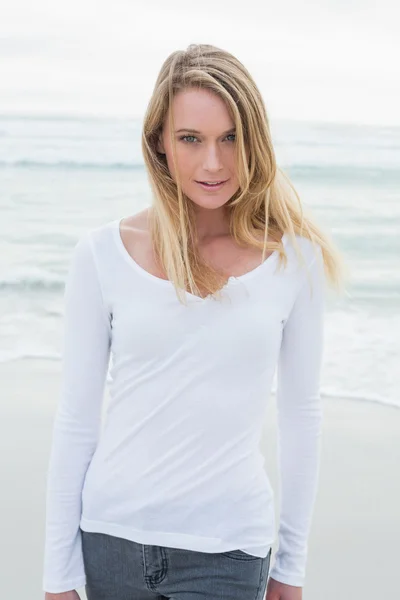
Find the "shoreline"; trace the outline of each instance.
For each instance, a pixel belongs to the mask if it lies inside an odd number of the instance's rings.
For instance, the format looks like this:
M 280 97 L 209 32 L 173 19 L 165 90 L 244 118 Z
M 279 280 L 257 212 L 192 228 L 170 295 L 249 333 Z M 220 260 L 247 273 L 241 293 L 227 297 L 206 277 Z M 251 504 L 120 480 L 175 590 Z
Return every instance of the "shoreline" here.
M 400 479 L 399 475 L 400 453 L 400 411 L 394 406 L 348 399 L 323 397 L 323 424 L 321 464 L 317 496 L 311 528 L 304 595 L 308 600 L 360 598 L 370 600 L 380 597 L 395 597 L 397 589 L 398 543 L 400 535 Z M 45 481 L 52 431 L 52 424 L 58 398 L 61 361 L 22 359 L 0 365 L 0 378 L 2 382 L 1 411 L 3 450 L 0 457 L 3 492 L 3 587 L 4 595 L 18 599 L 29 596 L 33 600 L 44 599 L 41 587 L 44 535 L 45 503 Z M 261 447 L 265 459 L 265 468 L 275 492 L 275 506 L 277 525 L 279 521 L 278 475 L 276 461 L 276 412 L 274 393 L 267 400 Z M 23 571 L 25 576 L 22 582 L 19 574 Z M 276 542 L 273 547 L 273 556 L 276 550 Z

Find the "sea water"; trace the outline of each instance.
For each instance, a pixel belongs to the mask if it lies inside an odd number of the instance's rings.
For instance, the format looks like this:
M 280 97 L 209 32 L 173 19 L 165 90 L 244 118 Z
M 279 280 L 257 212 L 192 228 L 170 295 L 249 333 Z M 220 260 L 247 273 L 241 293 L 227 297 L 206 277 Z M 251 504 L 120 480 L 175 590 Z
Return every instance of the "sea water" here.
M 4 363 L 22 358 L 60 361 L 64 285 L 72 250 L 81 234 L 88 229 L 125 215 L 140 211 L 151 203 L 151 194 L 140 146 L 141 120 L 61 117 L 3 117 L 0 122 L 0 361 Z M 278 163 L 291 178 L 304 204 L 309 207 L 322 225 L 329 231 L 348 262 L 351 278 L 345 296 L 328 295 L 325 326 L 325 346 L 321 385 L 322 396 L 342 397 L 400 405 L 400 176 L 400 128 L 296 122 L 273 122 L 272 133 Z

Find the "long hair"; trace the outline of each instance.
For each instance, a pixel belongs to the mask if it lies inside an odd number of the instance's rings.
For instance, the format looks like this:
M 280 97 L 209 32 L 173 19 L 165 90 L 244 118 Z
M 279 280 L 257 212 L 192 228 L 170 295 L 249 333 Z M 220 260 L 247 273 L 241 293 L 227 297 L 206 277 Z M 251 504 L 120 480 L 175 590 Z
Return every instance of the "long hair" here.
M 175 288 L 178 298 L 185 303 L 184 289 L 198 295 L 200 288 L 213 296 L 227 279 L 202 260 L 198 250 L 195 226 L 195 208 L 181 188 L 179 172 L 175 167 L 175 181 L 170 174 L 165 155 L 158 151 L 158 144 L 168 110 L 171 116 L 169 133 L 172 147 L 173 160 L 176 167 L 176 152 L 172 106 L 173 98 L 179 91 L 190 88 L 209 90 L 223 99 L 236 128 L 235 156 L 239 188 L 225 205 L 229 219 L 230 234 L 238 245 L 263 249 L 262 262 L 269 251 L 278 251 L 280 264 L 287 264 L 286 252 L 280 240 L 284 232 L 291 239 L 300 261 L 304 262 L 295 234 L 309 239 L 317 251 L 316 243 L 321 247 L 324 269 L 329 283 L 338 290 L 343 290 L 345 263 L 342 255 L 329 235 L 303 207 L 300 198 L 289 178 L 277 165 L 266 110 L 261 94 L 249 72 L 236 57 L 224 50 L 209 44 L 190 44 L 186 50 L 178 50 L 169 55 L 162 65 L 146 110 L 142 134 L 142 149 L 152 191 L 153 200 L 149 215 L 149 227 L 155 259 Z

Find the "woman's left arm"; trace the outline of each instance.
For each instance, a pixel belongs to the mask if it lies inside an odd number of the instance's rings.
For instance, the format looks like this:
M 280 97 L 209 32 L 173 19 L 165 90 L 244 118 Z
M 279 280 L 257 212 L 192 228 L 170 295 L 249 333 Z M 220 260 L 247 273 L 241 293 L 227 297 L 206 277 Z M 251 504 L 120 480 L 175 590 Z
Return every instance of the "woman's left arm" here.
M 304 583 L 307 557 L 307 544 L 317 490 L 320 456 L 320 443 L 322 424 L 322 406 L 320 396 L 320 377 L 323 353 L 324 304 L 325 276 L 321 248 L 317 245 L 317 255 L 312 258 L 308 268 L 311 277 L 307 277 L 306 271 L 292 308 L 284 326 L 277 373 L 278 453 L 280 499 L 280 519 L 279 523 L 278 548 L 269 576 L 279 582 L 293 586 L 302 587 Z

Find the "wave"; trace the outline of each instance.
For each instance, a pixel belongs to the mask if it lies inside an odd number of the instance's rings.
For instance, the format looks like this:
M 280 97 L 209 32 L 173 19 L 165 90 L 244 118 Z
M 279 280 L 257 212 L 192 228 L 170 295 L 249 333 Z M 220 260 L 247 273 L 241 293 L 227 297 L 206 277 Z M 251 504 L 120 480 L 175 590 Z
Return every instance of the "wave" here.
M 18 277 L 18 276 L 0 281 L 0 290 L 4 290 L 12 292 L 29 291 L 38 292 L 36 291 L 56 292 L 58 293 L 63 292 L 65 285 L 65 280 L 57 277 L 56 276 L 52 278 L 50 276 L 46 277 L 36 276 L 24 276 Z
M 400 169 L 389 166 L 372 167 L 368 165 L 362 166 L 341 165 L 295 164 L 284 164 L 280 167 L 292 177 L 297 179 L 328 180 L 344 183 L 355 182 L 366 182 L 370 184 L 374 182 L 387 183 L 400 181 Z M 145 170 L 144 162 L 137 163 L 120 161 L 114 162 L 77 161 L 71 160 L 47 161 L 41 161 L 26 159 L 11 161 L 0 161 L 0 169 L 14 168 L 18 169 L 89 170 L 114 170 L 118 171 Z
M 11 293 L 16 292 L 43 292 L 61 294 L 64 292 L 65 284 L 65 277 L 56 276 L 49 273 L 41 274 L 40 269 L 36 269 L 37 274 L 31 274 L 11 275 L 0 280 L 0 290 Z M 358 303 L 371 303 L 374 305 L 378 302 L 382 303 L 385 302 L 390 304 L 399 302 L 400 298 L 400 288 L 394 283 L 383 288 L 380 283 L 374 287 L 373 285 L 367 286 L 357 286 L 350 292 L 346 289 L 345 294 L 350 301 Z
M 400 181 L 400 169 L 389 166 L 372 167 L 368 165 L 363 166 L 341 165 L 327 165 L 304 164 L 296 165 L 282 166 L 283 170 L 288 172 L 291 178 L 328 181 L 333 181 L 337 183 L 368 183 L 369 186 L 374 183 L 395 183 Z
M 42 360 L 61 363 L 62 359 L 62 355 L 60 353 L 48 352 L 44 350 L 42 351 L 39 350 L 34 352 L 28 351 L 18 351 L 13 354 L 2 355 L 0 351 L 0 364 L 8 364 L 14 362 L 25 360 L 33 361 L 36 360 Z M 107 383 L 111 383 L 112 381 L 110 370 L 108 370 L 106 378 Z
M 344 391 L 346 390 L 321 389 L 321 399 L 333 399 L 366 402 L 371 402 L 400 409 L 400 403 L 392 399 L 376 395 L 366 394 L 360 394 Z M 57 353 L 41 352 L 39 351 L 34 353 L 21 351 L 21 352 L 6 356 L 0 356 L 0 364 L 4 364 L 21 360 L 40 360 L 61 361 L 61 355 Z M 106 381 L 110 382 L 112 381 L 110 371 L 108 371 Z M 276 393 L 276 387 L 271 392 L 274 396 Z
M 336 391 L 325 391 L 321 390 L 321 398 L 327 398 L 332 399 L 339 398 L 344 400 L 348 400 L 363 401 L 381 404 L 395 407 L 400 408 L 399 402 L 392 399 L 383 397 L 378 395 L 364 394 L 359 394 L 350 392 L 342 391 L 344 392 Z
M 34 353 L 20 351 L 22 352 L 16 352 L 15 354 L 6 356 L 0 356 L 0 364 L 6 364 L 17 361 L 22 360 L 42 360 L 57 361 L 61 361 L 61 355 L 56 353 L 42 352 L 38 351 Z
M 357 393 L 349 392 L 345 390 L 339 390 L 327 389 L 321 388 L 321 399 L 333 399 L 355 401 L 369 402 L 376 403 L 387 406 L 392 406 L 400 409 L 400 405 L 399 401 L 381 396 L 364 393 L 359 394 Z M 271 393 L 276 394 L 276 389 L 273 389 Z
M 10 161 L 0 161 L 0 168 L 13 168 L 30 169 L 34 168 L 41 169 L 87 169 L 100 170 L 104 169 L 111 170 L 127 170 L 144 169 L 144 163 L 112 162 L 107 163 L 93 162 L 84 162 L 64 160 L 49 162 L 51 161 L 38 161 L 26 159 Z

